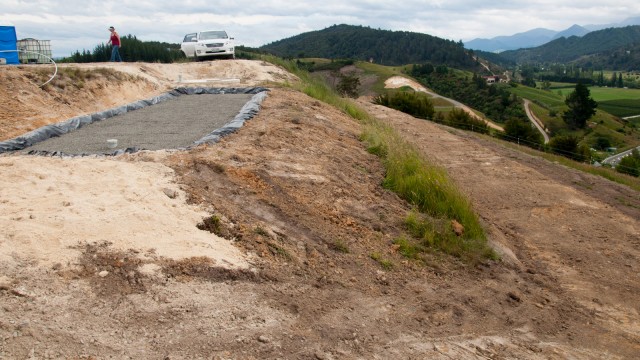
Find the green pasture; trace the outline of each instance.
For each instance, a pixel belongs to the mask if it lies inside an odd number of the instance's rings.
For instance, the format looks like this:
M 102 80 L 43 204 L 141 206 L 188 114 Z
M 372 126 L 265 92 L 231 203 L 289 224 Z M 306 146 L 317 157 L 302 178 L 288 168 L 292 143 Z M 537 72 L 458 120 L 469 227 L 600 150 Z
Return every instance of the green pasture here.
M 376 79 L 375 83 L 371 86 L 371 90 L 375 93 L 380 94 L 385 92 L 385 87 L 384 82 L 389 78 L 395 76 L 407 76 L 403 74 L 403 67 L 397 66 L 386 66 L 378 64 L 358 61 L 359 62 L 355 62 L 355 66 L 359 69 L 363 71 L 365 76 L 375 76 Z
M 640 99 L 618 99 L 614 100 L 604 101 L 599 102 L 599 109 L 600 109 L 618 117 L 628 117 L 633 116 L 640 115 Z
M 565 106 L 564 101 L 564 96 L 559 96 L 556 92 L 538 89 L 522 85 L 517 86 L 508 88 L 510 92 L 515 94 L 520 97 L 528 99 L 532 101 L 537 102 L 541 104 L 545 107 L 551 109 L 559 109 Z
M 617 117 L 624 117 L 640 115 L 640 89 L 632 89 L 599 87 L 593 86 L 589 88 L 591 97 L 599 103 L 598 109 L 605 111 Z M 554 110 L 557 112 L 565 111 L 566 107 L 564 103 L 566 96 L 575 90 L 575 84 L 565 83 L 552 83 L 551 90 L 544 90 L 520 85 L 510 89 L 511 92 L 523 98 L 528 99 L 549 110 Z
M 638 100 L 640 103 L 640 89 L 628 89 L 620 88 L 604 87 L 592 86 L 589 87 L 590 93 L 592 98 L 598 102 L 614 100 L 624 100 L 622 99 Z M 575 85 L 572 87 L 557 89 L 565 96 L 574 91 Z

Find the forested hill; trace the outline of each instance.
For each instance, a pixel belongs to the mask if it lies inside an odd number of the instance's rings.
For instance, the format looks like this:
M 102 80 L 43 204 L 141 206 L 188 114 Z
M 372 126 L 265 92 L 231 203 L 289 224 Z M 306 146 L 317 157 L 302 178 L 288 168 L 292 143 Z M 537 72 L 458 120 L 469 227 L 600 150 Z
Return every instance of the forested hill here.
M 375 63 L 386 65 L 399 65 L 428 62 L 438 65 L 442 64 L 457 68 L 474 69 L 478 65 L 469 50 L 465 50 L 462 43 L 458 43 L 425 34 L 402 31 L 394 31 L 374 29 L 368 27 L 347 25 L 335 25 L 322 30 L 309 32 L 262 46 L 260 49 L 282 57 L 298 57 L 347 58 L 366 61 L 372 58 Z
M 568 38 L 561 38 L 535 48 L 506 51 L 499 54 L 501 58 L 521 64 L 530 63 L 566 63 L 575 62 L 587 66 L 599 66 L 609 69 L 627 70 L 628 69 L 640 69 L 640 55 L 638 51 L 640 47 L 640 26 L 629 26 L 621 28 L 612 28 L 591 32 L 582 37 L 573 36 Z

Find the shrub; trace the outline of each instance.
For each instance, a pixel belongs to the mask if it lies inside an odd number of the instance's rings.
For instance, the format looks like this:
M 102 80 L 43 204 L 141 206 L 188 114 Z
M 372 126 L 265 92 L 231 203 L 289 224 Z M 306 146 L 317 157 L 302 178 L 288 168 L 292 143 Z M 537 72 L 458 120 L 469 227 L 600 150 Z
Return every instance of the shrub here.
M 427 94 L 416 92 L 412 92 L 398 91 L 379 95 L 374 98 L 374 103 L 392 108 L 422 119 L 431 119 L 435 112 L 432 102 Z

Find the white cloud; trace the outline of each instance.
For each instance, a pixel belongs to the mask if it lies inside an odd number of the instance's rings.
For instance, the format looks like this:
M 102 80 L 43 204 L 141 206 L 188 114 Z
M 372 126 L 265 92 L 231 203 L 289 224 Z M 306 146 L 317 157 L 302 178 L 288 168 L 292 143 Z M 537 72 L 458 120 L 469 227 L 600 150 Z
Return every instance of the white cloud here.
M 620 22 L 629 16 L 640 16 L 640 7 L 636 0 L 616 0 L 606 1 L 584 0 L 578 3 L 566 0 L 516 0 L 500 2 L 469 0 L 420 0 L 390 1 L 356 0 L 350 1 L 326 0 L 322 2 L 271 0 L 242 0 L 232 1 L 192 0 L 179 1 L 171 0 L 126 0 L 122 1 L 70 0 L 62 1 L 42 0 L 3 0 L 0 25 L 15 24 L 18 38 L 30 37 L 45 40 L 51 40 L 54 56 L 66 56 L 77 50 L 92 50 L 95 46 L 108 40 L 107 26 L 115 26 L 121 35 L 133 34 L 139 39 L 179 43 L 185 33 L 205 29 L 223 28 L 236 38 L 239 44 L 256 47 L 281 39 L 343 23 L 384 29 L 420 32 L 455 41 L 509 35 L 539 27 L 562 30 L 574 24 L 584 25 Z

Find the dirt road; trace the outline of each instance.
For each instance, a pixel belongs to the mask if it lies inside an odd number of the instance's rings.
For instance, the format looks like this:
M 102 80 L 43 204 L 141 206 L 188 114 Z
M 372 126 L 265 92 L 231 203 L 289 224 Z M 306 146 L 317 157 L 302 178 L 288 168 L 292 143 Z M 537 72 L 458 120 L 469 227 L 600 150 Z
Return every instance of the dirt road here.
M 220 143 L 184 152 L 149 151 L 110 159 L 57 159 L 34 157 L 0 156 L 3 177 L 15 185 L 0 187 L 0 220 L 13 231 L 0 233 L 0 356 L 7 358 L 40 358 L 387 359 L 391 358 L 628 359 L 640 353 L 640 250 L 640 195 L 632 190 L 504 147 L 482 136 L 447 128 L 365 102 L 360 105 L 397 129 L 431 159 L 443 165 L 472 201 L 503 260 L 469 267 L 448 256 L 433 252 L 425 264 L 411 262 L 399 254 L 392 240 L 403 233 L 403 221 L 411 207 L 380 186 L 385 173 L 378 158 L 368 153 L 358 138 L 362 127 L 339 111 L 292 89 L 273 86 L 258 115 Z M 48 96 L 29 86 L 28 78 L 17 73 L 10 84 L 1 80 L 2 93 L 14 83 L 36 119 L 34 100 Z M 121 89 L 153 88 L 175 74 L 115 83 Z M 78 93 L 55 93 L 61 107 L 88 108 Z M 252 63 L 267 74 L 292 78 L 272 67 Z M 2 117 L 6 124 L 21 122 L 23 114 Z M 145 63 L 146 73 L 161 73 L 162 66 Z
M 524 108 L 527 115 L 530 120 L 542 135 L 544 139 L 544 144 L 548 143 L 550 139 L 548 133 L 544 130 L 544 126 L 542 122 L 533 113 L 530 108 L 531 101 L 526 99 L 524 99 Z

